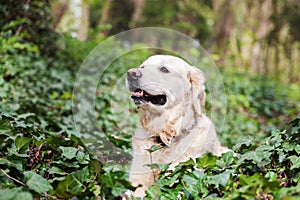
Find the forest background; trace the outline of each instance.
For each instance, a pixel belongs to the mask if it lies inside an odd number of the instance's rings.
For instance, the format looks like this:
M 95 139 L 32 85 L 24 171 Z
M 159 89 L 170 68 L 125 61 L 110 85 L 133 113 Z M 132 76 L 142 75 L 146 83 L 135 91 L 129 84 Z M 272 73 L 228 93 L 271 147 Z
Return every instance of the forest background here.
M 104 163 L 101 157 L 88 149 L 81 139 L 83 133 L 78 133 L 74 125 L 72 111 L 72 91 L 78 69 L 86 57 L 96 45 L 113 35 L 134 28 L 148 26 L 169 28 L 185 34 L 197 40 L 208 52 L 222 74 L 227 96 L 227 117 L 220 137 L 222 142 L 234 150 L 239 156 L 235 157 L 230 153 L 224 155 L 219 159 L 210 154 L 206 154 L 195 162 L 189 161 L 178 166 L 173 173 L 163 173 L 168 170 L 162 165 L 151 166 L 161 169 L 162 175 L 149 190 L 146 198 L 174 199 L 180 194 L 183 199 L 216 198 L 227 199 L 298 199 L 300 194 L 300 142 L 300 120 L 299 116 L 300 106 L 300 2 L 296 0 L 267 0 L 261 1 L 239 0 L 184 0 L 180 1 L 170 0 L 58 0 L 42 1 L 32 0 L 20 1 L 8 0 L 0 2 L 0 130 L 0 199 L 31 199 L 35 198 L 58 199 L 114 199 L 129 189 L 133 189 L 127 179 L 128 163 Z M 123 76 L 122 71 L 115 70 L 123 66 L 123 71 L 142 61 L 153 52 L 141 51 L 116 60 L 101 82 L 95 96 L 96 103 L 97 123 L 101 128 L 100 134 L 125 151 L 131 151 L 130 140 L 131 134 L 114 128 L 117 120 L 110 109 L 111 94 L 107 94 L 107 88 L 117 83 L 116 77 Z M 194 165 L 205 170 L 201 171 L 194 169 Z

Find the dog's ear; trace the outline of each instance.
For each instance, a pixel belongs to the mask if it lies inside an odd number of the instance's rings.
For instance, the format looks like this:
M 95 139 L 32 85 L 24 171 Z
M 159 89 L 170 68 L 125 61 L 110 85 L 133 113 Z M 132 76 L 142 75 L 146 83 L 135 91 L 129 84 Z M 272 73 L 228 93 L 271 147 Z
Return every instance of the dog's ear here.
M 197 68 L 192 66 L 191 67 L 188 74 L 188 76 L 191 84 L 192 96 L 192 102 L 195 110 L 197 114 L 201 116 L 202 114 L 202 109 L 204 108 L 206 99 L 205 86 L 205 79 L 202 72 Z

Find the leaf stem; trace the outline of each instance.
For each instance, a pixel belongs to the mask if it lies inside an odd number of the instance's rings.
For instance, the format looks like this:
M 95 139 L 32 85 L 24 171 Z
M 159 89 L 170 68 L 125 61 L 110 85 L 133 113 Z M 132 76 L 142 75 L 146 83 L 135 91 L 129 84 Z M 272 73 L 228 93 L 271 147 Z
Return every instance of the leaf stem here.
M 3 174 L 8 178 L 14 181 L 15 182 L 16 182 L 25 187 L 28 187 L 26 184 L 18 180 L 13 177 L 12 177 L 6 173 L 3 169 L 0 169 Z

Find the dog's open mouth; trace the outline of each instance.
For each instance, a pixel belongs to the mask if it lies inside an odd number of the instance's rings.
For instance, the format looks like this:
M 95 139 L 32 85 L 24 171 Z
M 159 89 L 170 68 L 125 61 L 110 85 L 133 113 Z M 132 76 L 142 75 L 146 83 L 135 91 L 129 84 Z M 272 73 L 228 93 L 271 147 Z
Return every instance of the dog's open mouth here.
M 140 105 L 145 103 L 150 102 L 155 105 L 164 105 L 167 101 L 166 95 L 162 94 L 156 95 L 152 95 L 141 89 L 136 89 L 135 91 L 131 93 L 131 97 L 136 105 Z

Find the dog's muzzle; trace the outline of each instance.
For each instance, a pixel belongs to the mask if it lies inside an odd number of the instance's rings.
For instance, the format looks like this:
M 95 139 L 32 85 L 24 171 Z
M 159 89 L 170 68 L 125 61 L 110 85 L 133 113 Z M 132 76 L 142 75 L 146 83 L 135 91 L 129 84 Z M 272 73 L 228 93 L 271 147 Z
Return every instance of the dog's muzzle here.
M 140 79 L 142 76 L 142 74 L 140 70 L 138 69 L 131 69 L 127 71 L 126 75 L 128 84 L 128 88 L 131 92 L 131 97 L 135 104 L 139 106 L 144 105 L 148 104 L 146 103 L 151 103 L 155 105 L 163 105 L 166 103 L 167 99 L 166 95 L 164 94 L 151 94 L 141 88 L 140 83 Z
M 142 76 L 141 70 L 140 72 L 138 69 L 131 69 L 127 71 L 126 75 L 128 83 L 129 90 L 132 92 L 133 91 L 134 91 L 139 88 L 139 80 Z

